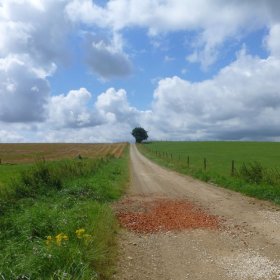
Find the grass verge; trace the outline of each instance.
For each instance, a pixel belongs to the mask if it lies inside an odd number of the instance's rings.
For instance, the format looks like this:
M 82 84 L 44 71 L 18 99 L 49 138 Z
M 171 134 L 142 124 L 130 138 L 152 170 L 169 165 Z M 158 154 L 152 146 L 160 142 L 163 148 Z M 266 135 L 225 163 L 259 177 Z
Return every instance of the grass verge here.
M 235 175 L 231 177 L 230 172 L 219 172 L 219 170 L 210 169 L 205 171 L 203 168 L 193 164 L 191 165 L 187 163 L 187 158 L 173 156 L 171 159 L 171 154 L 165 148 L 156 153 L 155 147 L 159 147 L 161 143 L 156 143 L 154 147 L 153 144 L 141 144 L 137 146 L 140 152 L 150 159 L 162 166 L 169 168 L 183 174 L 189 175 L 200 180 L 211 183 L 239 192 L 248 196 L 255 197 L 259 199 L 272 201 L 272 202 L 280 205 L 280 189 L 279 172 L 276 170 L 265 168 L 260 164 L 256 162 L 250 162 L 241 166 L 238 170 L 235 170 Z M 172 144 L 176 146 L 176 143 Z
M 0 206 L 1 215 L 0 220 L 1 227 L 0 238 L 0 279 L 108 279 L 112 274 L 116 248 L 115 236 L 118 229 L 118 223 L 110 206 L 110 202 L 119 198 L 125 190 L 128 179 L 128 148 L 121 158 L 116 158 L 111 156 L 101 159 L 94 159 L 51 162 L 42 162 L 23 171 L 20 176 L 10 184 L 10 189 L 1 195 Z

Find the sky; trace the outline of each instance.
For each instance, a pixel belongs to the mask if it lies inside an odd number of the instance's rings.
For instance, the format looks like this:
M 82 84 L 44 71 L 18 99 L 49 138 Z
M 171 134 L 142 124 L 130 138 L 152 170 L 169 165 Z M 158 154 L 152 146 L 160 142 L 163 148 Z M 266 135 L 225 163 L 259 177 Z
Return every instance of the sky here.
M 146 129 L 151 140 L 201 141 L 205 140 L 280 141 L 280 0 L 274 0 L 107 0 L 0 0 L 0 142 L 109 142 L 132 141 L 131 130 L 139 126 Z

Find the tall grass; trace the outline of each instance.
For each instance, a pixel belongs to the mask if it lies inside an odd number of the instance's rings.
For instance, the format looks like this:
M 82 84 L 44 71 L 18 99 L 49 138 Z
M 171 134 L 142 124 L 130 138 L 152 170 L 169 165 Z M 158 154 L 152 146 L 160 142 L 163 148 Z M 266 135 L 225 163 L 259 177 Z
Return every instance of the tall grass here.
M 128 178 L 128 151 L 121 158 L 107 157 L 103 159 L 67 160 L 56 162 L 40 162 L 28 169 L 23 171 L 17 179 L 10 183 L 11 190 L 1 198 L 1 204 L 2 214 L 0 218 L 1 229 L 0 234 L 0 279 L 108 279 L 113 271 L 113 265 L 116 249 L 115 238 L 118 228 L 118 224 L 109 203 L 123 195 Z
M 43 194 L 47 191 L 51 189 L 60 190 L 63 186 L 63 181 L 76 178 L 84 177 L 89 175 L 93 175 L 100 167 L 110 161 L 111 155 L 103 158 L 94 160 L 90 159 L 80 160 L 81 159 L 73 160 L 67 160 L 56 162 L 47 162 L 43 160 L 36 162 L 36 164 L 29 169 L 21 172 L 19 177 L 10 184 L 10 189 L 14 189 L 16 197 L 36 196 L 38 194 Z

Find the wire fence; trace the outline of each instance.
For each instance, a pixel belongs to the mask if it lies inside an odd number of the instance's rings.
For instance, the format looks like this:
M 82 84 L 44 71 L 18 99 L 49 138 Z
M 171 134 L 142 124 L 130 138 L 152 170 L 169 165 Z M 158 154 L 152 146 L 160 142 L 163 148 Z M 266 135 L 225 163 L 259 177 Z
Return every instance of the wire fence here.
M 201 161 L 201 165 L 197 164 L 197 159 L 194 165 L 192 165 L 191 156 L 184 154 L 177 154 L 165 151 L 160 151 L 155 149 L 151 149 L 146 146 L 144 148 L 148 151 L 155 155 L 157 157 L 166 159 L 171 161 L 183 163 L 186 163 L 187 168 L 191 168 L 191 166 L 195 167 L 200 168 L 205 171 L 205 172 L 209 170 L 209 161 L 206 157 L 202 157 L 200 163 Z M 229 174 L 234 177 L 237 173 L 236 165 L 236 161 L 234 160 L 230 160 L 229 165 Z

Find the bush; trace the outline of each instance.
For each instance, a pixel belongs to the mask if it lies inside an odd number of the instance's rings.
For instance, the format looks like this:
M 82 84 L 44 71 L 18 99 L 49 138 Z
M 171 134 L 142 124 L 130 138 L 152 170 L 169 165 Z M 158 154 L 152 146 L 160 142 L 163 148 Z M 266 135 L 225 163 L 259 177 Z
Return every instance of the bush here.
M 255 163 L 250 163 L 246 165 L 247 164 L 243 163 L 237 174 L 238 177 L 246 181 L 247 182 L 255 184 L 264 184 L 272 186 L 280 187 L 280 172 L 278 169 L 274 168 L 265 168 L 258 162 L 253 162 Z
M 264 173 L 264 169 L 262 165 L 258 162 L 252 162 L 254 163 L 249 163 L 247 166 L 244 162 L 242 165 L 238 173 L 238 176 L 242 178 L 246 181 L 250 183 L 254 183 L 258 184 L 262 182 L 263 181 Z

